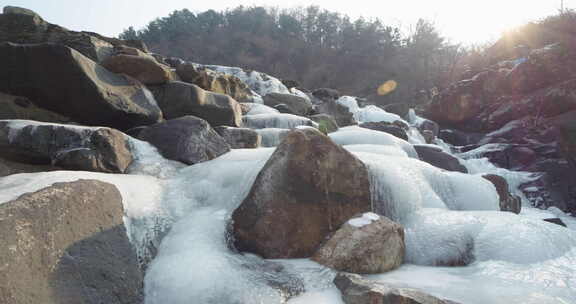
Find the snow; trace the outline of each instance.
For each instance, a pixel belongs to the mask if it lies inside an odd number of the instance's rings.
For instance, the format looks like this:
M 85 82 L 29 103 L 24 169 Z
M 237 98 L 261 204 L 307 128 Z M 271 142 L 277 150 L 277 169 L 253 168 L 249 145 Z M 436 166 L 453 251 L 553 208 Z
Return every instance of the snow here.
M 291 114 L 281 113 L 272 113 L 268 114 L 247 115 L 243 117 L 243 122 L 244 126 L 250 128 L 254 129 L 273 128 L 277 128 L 290 129 L 295 128 L 299 126 L 311 126 L 318 127 L 318 124 L 307 118 Z
M 339 130 L 328 135 L 335 143 L 342 145 L 372 144 L 377 145 L 381 145 L 395 147 L 404 151 L 409 156 L 415 158 L 419 157 L 411 144 L 390 134 L 383 132 L 355 126 L 350 126 L 348 127 L 340 128 Z
M 343 146 L 343 147 L 350 152 L 366 152 L 383 155 L 392 156 L 404 157 L 408 157 L 408 155 L 405 151 L 395 146 L 379 145 L 369 144 L 355 144 L 351 145 L 347 145 Z
M 370 224 L 375 221 L 376 221 L 381 217 L 375 213 L 369 212 L 368 213 L 364 213 L 361 217 L 358 217 L 350 219 L 347 223 L 355 227 L 360 228 Z
M 369 105 L 364 107 L 359 107 L 359 106 L 355 97 L 347 96 L 341 96 L 336 102 L 343 105 L 347 107 L 354 117 L 359 123 L 370 122 L 388 122 L 401 121 L 405 122 L 401 117 L 395 114 L 387 112 L 379 107 L 373 105 Z

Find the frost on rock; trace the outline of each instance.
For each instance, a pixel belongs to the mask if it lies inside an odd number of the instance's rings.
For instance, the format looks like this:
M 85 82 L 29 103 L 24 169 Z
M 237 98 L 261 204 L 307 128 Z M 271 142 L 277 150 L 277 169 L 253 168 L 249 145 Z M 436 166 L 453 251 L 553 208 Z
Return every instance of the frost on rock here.
M 279 113 L 280 114 L 273 113 L 267 114 L 247 115 L 243 117 L 244 126 L 250 128 L 255 129 L 274 128 L 287 129 L 291 129 L 295 128 L 299 126 L 309 126 L 317 128 L 318 124 L 308 118 L 291 114 Z
M 395 114 L 387 112 L 379 107 L 373 105 L 369 105 L 364 107 L 360 107 L 355 97 L 347 96 L 341 96 L 336 102 L 345 106 L 346 106 L 353 115 L 355 119 L 358 123 L 373 122 L 387 122 L 392 123 L 395 121 L 400 121 L 405 122 L 401 117 Z
M 363 215 L 359 217 L 353 218 L 348 221 L 348 224 L 358 228 L 368 225 L 377 220 L 381 217 L 380 216 L 374 213 L 370 212 L 362 214 Z

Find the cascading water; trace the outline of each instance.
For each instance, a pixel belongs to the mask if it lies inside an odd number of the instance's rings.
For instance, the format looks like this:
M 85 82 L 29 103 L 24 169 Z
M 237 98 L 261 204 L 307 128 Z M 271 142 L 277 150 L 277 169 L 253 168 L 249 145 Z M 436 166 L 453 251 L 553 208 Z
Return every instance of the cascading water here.
M 576 227 L 575 221 L 558 210 L 537 210 L 524 204 L 521 215 L 498 211 L 499 199 L 492 184 L 479 175 L 492 172 L 506 178 L 512 190 L 516 191 L 518 185 L 533 178 L 530 174 L 498 168 L 473 153 L 452 153 L 472 174 L 447 172 L 420 161 L 411 143 L 423 143 L 417 128 L 411 127 L 408 142 L 381 132 L 349 126 L 329 135 L 334 141 L 342 145 L 367 165 L 370 174 L 373 209 L 401 223 L 406 231 L 406 264 L 394 271 L 368 277 L 374 280 L 420 289 L 437 296 L 465 303 L 576 303 L 576 232 L 541 220 L 547 217 L 560 216 L 569 227 Z M 274 148 L 245 149 L 234 150 L 213 160 L 187 167 L 164 159 L 148 144 L 130 139 L 136 159 L 126 175 L 63 171 L 13 175 L 0 179 L 0 201 L 5 202 L 23 193 L 37 190 L 56 182 L 70 181 L 84 178 L 97 179 L 115 184 L 123 196 L 127 230 L 143 262 L 155 257 L 148 265 L 145 281 L 146 304 L 167 303 L 282 303 L 289 295 L 301 294 L 288 300 L 292 304 L 342 303 L 339 292 L 332 283 L 335 272 L 308 260 L 264 260 L 256 256 L 235 252 L 230 245 L 227 230 L 231 213 L 245 197 L 258 173 L 273 152 Z M 300 118 L 281 115 L 260 105 L 258 115 L 275 116 L 274 126 L 291 128 L 299 124 Z M 384 117 L 379 109 L 374 115 L 364 113 L 360 118 Z M 443 151 L 451 153 L 451 147 L 440 141 L 436 141 Z M 409 121 L 413 127 L 421 119 L 412 113 Z M 442 265 L 467 265 L 460 267 L 446 267 Z

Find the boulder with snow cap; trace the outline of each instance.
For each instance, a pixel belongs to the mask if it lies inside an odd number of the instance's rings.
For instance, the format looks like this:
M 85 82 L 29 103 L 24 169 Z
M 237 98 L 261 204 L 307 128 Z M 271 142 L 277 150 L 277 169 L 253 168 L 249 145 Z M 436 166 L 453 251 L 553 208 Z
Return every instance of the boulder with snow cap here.
M 405 252 L 404 233 L 403 227 L 385 217 L 369 212 L 352 218 L 343 225 L 320 247 L 312 257 L 312 260 L 336 270 L 341 271 L 364 274 L 370 274 L 381 273 L 395 269 L 402 264 Z
M 174 81 L 161 86 L 151 87 L 152 91 L 166 119 L 172 119 L 188 115 L 192 115 L 203 119 L 209 122 L 213 126 L 219 126 L 223 125 L 227 126 L 238 127 L 242 126 L 242 110 L 238 102 L 228 95 L 220 94 L 204 90 L 196 85 L 178 81 Z
M 252 94 L 249 87 L 241 80 L 237 77 L 212 70 L 190 63 L 183 63 L 176 66 L 176 72 L 183 81 L 194 84 L 205 90 L 217 93 L 228 95 L 240 102 L 247 101 Z
M 108 128 L 84 127 L 69 125 L 62 125 L 21 120 L 2 120 L 0 124 L 0 157 L 20 163 L 39 165 L 54 165 L 69 170 L 80 170 L 113 173 L 123 173 L 131 163 L 133 158 L 129 146 L 127 136 L 116 130 Z
M 352 112 L 346 106 L 336 102 L 335 100 L 330 100 L 316 106 L 316 109 L 318 113 L 328 114 L 334 118 L 339 126 L 342 127 L 358 124 Z
M 276 149 L 258 175 L 248 195 L 232 215 L 235 244 L 239 250 L 255 253 L 266 258 L 300 258 L 309 257 L 314 254 L 324 239 L 353 216 L 371 210 L 370 184 L 366 166 L 349 152 L 315 129 L 308 128 L 290 132 Z

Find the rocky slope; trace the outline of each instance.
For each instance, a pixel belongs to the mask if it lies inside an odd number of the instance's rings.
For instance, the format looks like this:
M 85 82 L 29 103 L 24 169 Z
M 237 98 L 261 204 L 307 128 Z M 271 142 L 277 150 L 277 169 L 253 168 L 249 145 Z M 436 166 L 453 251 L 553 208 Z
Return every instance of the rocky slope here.
M 0 138 L 0 239 L 7 245 L 0 249 L 0 299 L 5 303 L 283 303 L 488 303 L 576 301 L 565 287 L 576 281 L 576 233 L 576 221 L 558 209 L 537 210 L 530 203 L 572 209 L 574 153 L 570 57 L 553 46 L 533 52 L 528 58 L 493 67 L 440 93 L 426 111 L 427 120 L 402 107 L 387 109 L 359 105 L 358 99 L 326 88 L 311 91 L 289 87 L 271 75 L 230 67 L 199 64 L 149 53 L 143 43 L 103 37 L 97 34 L 71 31 L 47 22 L 30 10 L 7 7 L 0 16 L 0 99 Z M 484 295 L 469 289 L 476 286 L 498 291 Z M 556 274 L 546 282 L 538 281 L 542 272 Z M 498 168 L 480 156 L 485 156 L 504 168 Z M 513 291 L 501 291 L 499 286 L 513 286 Z M 346 272 L 372 275 L 364 278 Z M 550 63 L 550 72 L 541 68 Z

